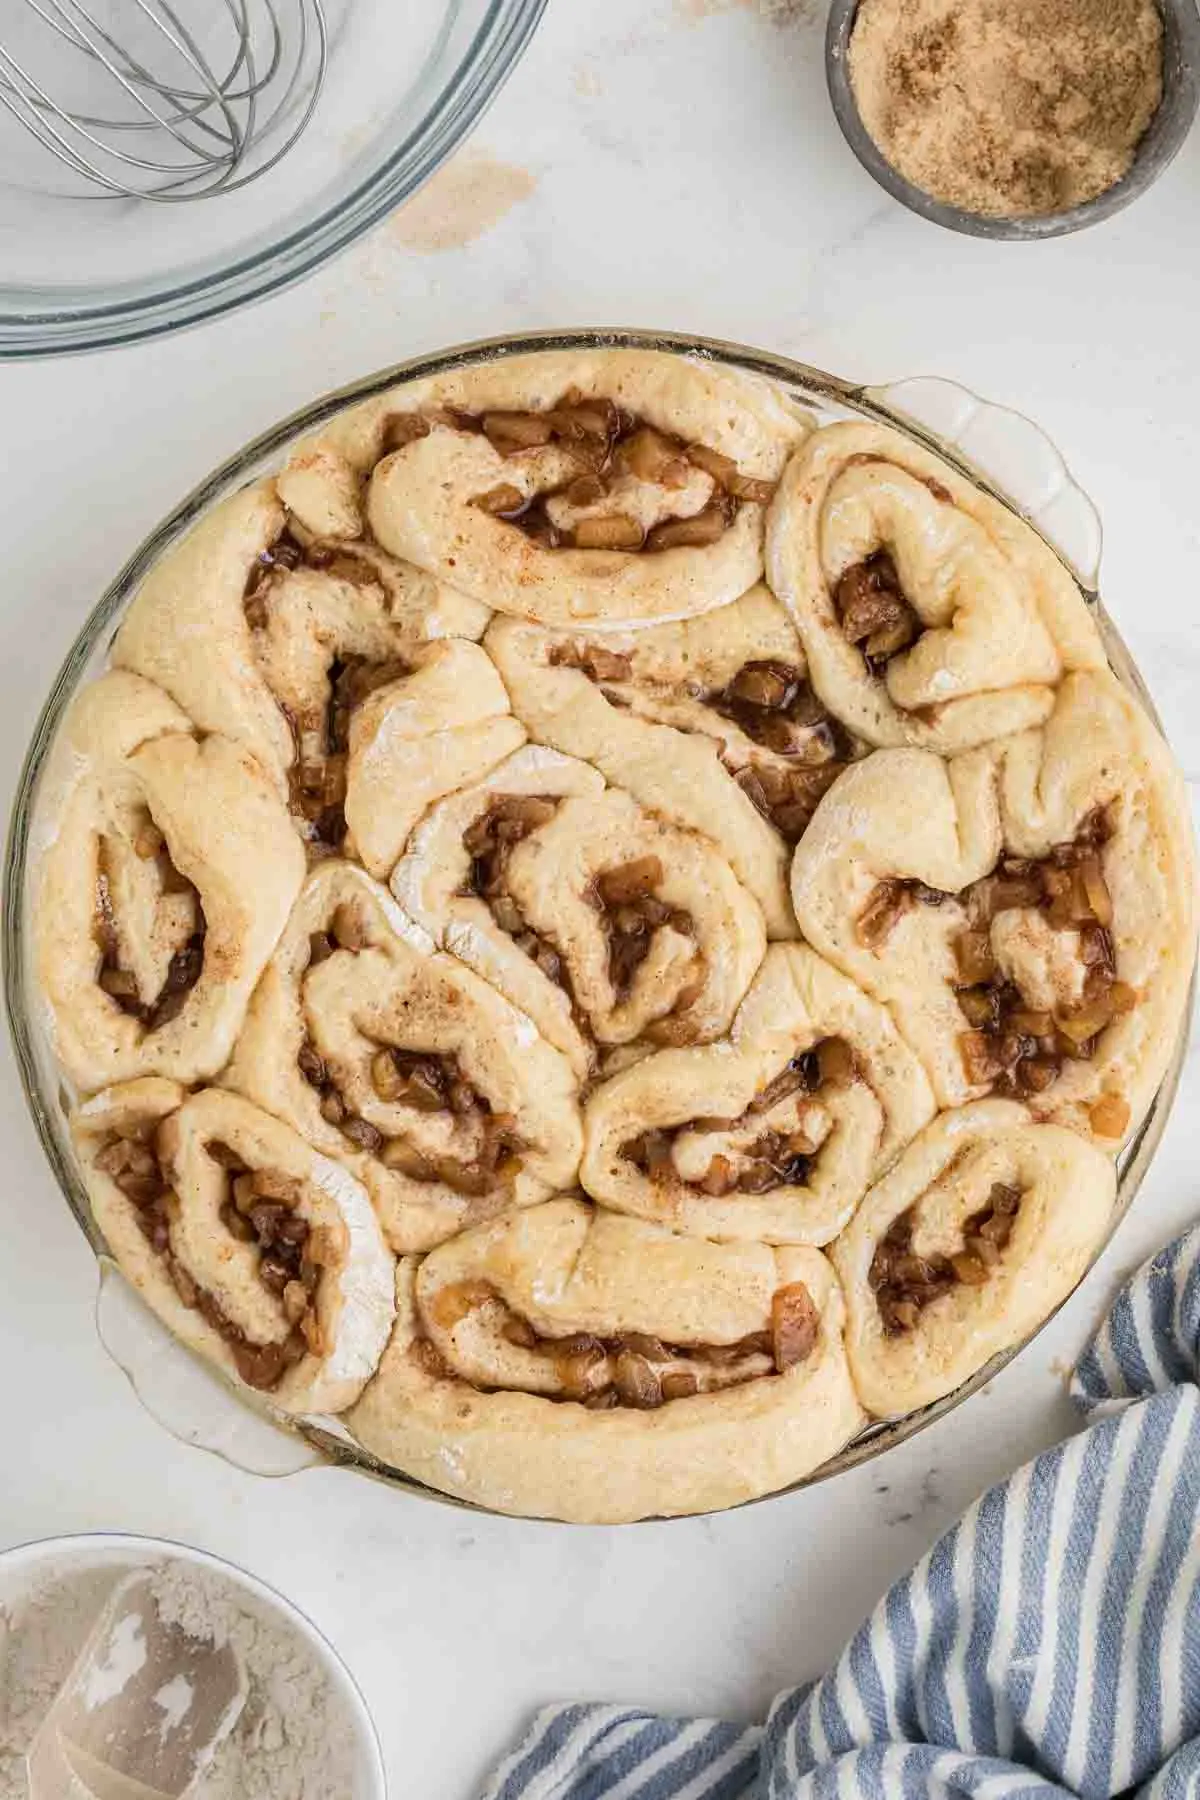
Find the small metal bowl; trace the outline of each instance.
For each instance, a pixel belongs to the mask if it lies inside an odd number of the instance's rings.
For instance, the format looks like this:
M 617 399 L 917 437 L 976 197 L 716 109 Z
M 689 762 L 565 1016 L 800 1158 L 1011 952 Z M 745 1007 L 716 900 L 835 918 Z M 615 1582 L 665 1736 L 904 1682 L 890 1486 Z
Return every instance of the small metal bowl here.
M 1149 188 L 1179 151 L 1194 121 L 1200 101 L 1200 19 L 1195 0 L 1156 0 L 1163 24 L 1163 97 L 1126 175 L 1095 199 L 1064 211 L 1041 215 L 997 216 L 978 214 L 941 202 L 911 182 L 889 163 L 863 124 L 851 84 L 848 60 L 849 42 L 861 0 L 831 0 L 825 47 L 827 83 L 834 112 L 845 138 L 862 166 L 896 199 L 922 217 L 957 232 L 989 239 L 1036 240 L 1072 233 L 1109 218 Z

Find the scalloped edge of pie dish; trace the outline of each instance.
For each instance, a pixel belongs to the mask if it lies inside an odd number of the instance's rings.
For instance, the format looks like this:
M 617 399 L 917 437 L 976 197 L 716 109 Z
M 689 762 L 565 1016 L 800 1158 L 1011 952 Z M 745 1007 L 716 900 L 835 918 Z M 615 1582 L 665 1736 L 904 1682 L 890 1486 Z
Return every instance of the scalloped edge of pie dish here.
M 1097 592 L 1103 533 L 1097 511 L 1049 437 L 1031 420 L 942 377 L 911 377 L 883 386 L 860 386 L 791 359 L 720 340 L 646 331 L 578 329 L 483 340 L 403 362 L 320 398 L 259 436 L 213 472 L 145 540 L 92 609 L 59 672 L 35 729 L 21 775 L 6 845 L 4 931 L 5 999 L 15 1056 L 27 1104 L 56 1180 L 99 1261 L 96 1332 L 154 1421 L 184 1444 L 208 1450 L 248 1473 L 277 1477 L 323 1463 L 353 1468 L 430 1500 L 471 1511 L 492 1510 L 430 1488 L 364 1451 L 335 1419 L 286 1419 L 200 1362 L 144 1306 L 113 1265 L 89 1208 L 65 1126 L 69 1095 L 53 1058 L 28 961 L 26 920 L 31 827 L 39 778 L 62 715 L 80 685 L 99 671 L 116 624 L 147 570 L 222 496 L 276 466 L 290 443 L 342 409 L 401 382 L 422 379 L 468 364 L 550 349 L 641 348 L 700 358 L 757 375 L 782 387 L 793 400 L 828 419 L 853 415 L 881 421 L 924 443 L 1037 529 L 1069 568 L 1099 625 L 1111 667 L 1158 725 L 1153 699 Z M 915 1413 L 872 1423 L 825 1464 L 798 1483 L 742 1504 L 753 1505 L 833 1477 L 907 1440 L 969 1399 L 1032 1342 L 1060 1308 L 1055 1308 L 1022 1343 L 994 1358 L 949 1395 Z M 1170 1113 L 1183 1065 L 1191 1009 L 1189 1003 L 1169 1068 L 1138 1129 L 1119 1159 L 1117 1201 L 1109 1230 L 1090 1267 L 1101 1257 L 1141 1185 Z

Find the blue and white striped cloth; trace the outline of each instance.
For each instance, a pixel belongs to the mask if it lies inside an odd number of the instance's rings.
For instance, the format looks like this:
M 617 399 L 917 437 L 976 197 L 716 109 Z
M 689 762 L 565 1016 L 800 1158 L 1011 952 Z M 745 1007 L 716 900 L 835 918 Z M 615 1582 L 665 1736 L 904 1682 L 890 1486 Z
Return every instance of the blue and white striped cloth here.
M 547 1708 L 491 1781 L 482 1800 L 975 1800 L 1102 1800 L 1128 1792 L 1143 1800 L 1200 1800 L 1200 1232 L 1199 1227 L 1160 1253 L 1133 1278 L 1076 1368 L 1072 1393 L 1090 1426 L 987 1493 L 878 1606 L 825 1677 L 777 1697 L 764 1728 L 658 1717 L 624 1706 L 572 1705 Z

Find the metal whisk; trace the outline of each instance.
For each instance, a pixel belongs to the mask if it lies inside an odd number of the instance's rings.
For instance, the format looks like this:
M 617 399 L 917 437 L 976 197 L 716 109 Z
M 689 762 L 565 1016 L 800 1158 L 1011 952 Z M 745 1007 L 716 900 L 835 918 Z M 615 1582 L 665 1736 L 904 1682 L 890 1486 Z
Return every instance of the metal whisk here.
M 0 0 L 0 104 L 51 159 L 43 168 L 63 167 L 82 180 L 81 192 L 175 202 L 230 192 L 266 174 L 294 144 L 311 120 L 327 70 L 328 37 L 323 0 L 85 0 Z

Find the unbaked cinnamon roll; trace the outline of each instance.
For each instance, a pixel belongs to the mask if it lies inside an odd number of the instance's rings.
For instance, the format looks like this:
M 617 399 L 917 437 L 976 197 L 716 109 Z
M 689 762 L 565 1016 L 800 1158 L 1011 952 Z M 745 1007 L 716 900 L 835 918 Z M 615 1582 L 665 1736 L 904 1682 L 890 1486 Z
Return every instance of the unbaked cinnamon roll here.
M 470 638 L 481 634 L 485 613 L 473 602 L 363 541 L 346 538 L 354 518 L 318 504 L 310 490 L 320 479 L 302 460 L 273 482 L 261 482 L 224 500 L 154 569 L 135 598 L 114 644 L 113 662 L 158 682 L 205 730 L 218 731 L 246 745 L 287 795 L 291 812 L 314 857 L 351 850 L 377 875 L 386 875 L 425 804 L 498 762 L 524 739 L 491 661 Z
M 991 1092 L 1022 1099 L 1037 1118 L 1063 1122 L 1115 1151 L 1142 1117 L 1163 1076 L 1179 1029 L 1195 948 L 1193 855 L 1181 780 L 1167 752 L 1137 704 L 1108 673 L 1068 676 L 1045 726 L 944 762 L 927 751 L 880 751 L 842 776 L 827 795 L 794 859 L 793 897 L 801 929 L 814 946 L 885 1003 L 929 1070 L 939 1103 L 950 1107 Z
M 285 1125 L 235 1095 L 209 1088 L 193 1095 L 162 1078 L 145 1078 L 106 1090 L 78 1107 L 70 1123 L 94 1216 L 121 1271 L 177 1337 L 224 1372 L 264 1394 L 285 1413 L 332 1413 L 351 1406 L 378 1364 L 394 1318 L 394 1266 L 364 1189 L 346 1168 L 320 1155 Z
M 1162 1105 L 1192 964 L 1194 880 L 1186 798 L 1163 745 L 1110 671 L 1089 608 L 1063 565 L 1022 520 L 903 434 L 866 422 L 816 428 L 785 389 L 704 357 L 585 347 L 507 358 L 488 350 L 329 416 L 275 471 L 219 502 L 150 570 L 110 646 L 115 666 L 74 701 L 38 787 L 29 897 L 37 980 L 65 1081 L 89 1092 L 72 1125 L 97 1215 L 122 1265 L 185 1341 L 289 1410 L 344 1408 L 369 1451 L 451 1494 L 500 1510 L 606 1522 L 732 1505 L 806 1476 L 869 1420 L 927 1403 L 1029 1332 L 1076 1280 L 1112 1220 L 1113 1157 Z M 837 1264 L 849 1286 L 854 1333 L 848 1358 Z
M 311 873 L 275 954 L 261 979 L 224 1081 L 295 1127 L 324 1153 L 348 1161 L 369 1190 L 389 1242 L 400 1251 L 423 1249 L 508 1206 L 524 1206 L 575 1180 L 582 1145 L 576 1083 L 568 1061 L 540 1037 L 530 1020 L 457 960 L 434 951 L 430 941 L 361 869 L 331 860 Z
M 839 1448 L 863 1422 L 842 1348 L 843 1306 L 836 1279 L 819 1251 L 705 1242 L 561 1198 L 470 1231 L 421 1260 L 405 1259 L 397 1274 L 397 1323 L 379 1371 L 347 1421 L 354 1435 L 375 1455 L 443 1491 L 505 1512 L 604 1523 L 702 1511 L 743 1502 L 798 1480 Z
M 646 621 L 691 616 L 734 599 L 762 575 L 763 515 L 789 452 L 804 437 L 808 422 L 767 386 L 696 361 L 645 351 L 544 352 L 469 366 L 392 391 L 330 422 L 306 452 L 370 475 L 366 512 L 372 532 L 384 548 L 504 612 L 549 623 Z
M 1052 710 L 1056 688 L 1068 671 L 1105 668 L 1102 642 L 1073 579 L 1046 544 L 1006 508 L 899 432 L 866 421 L 831 425 L 813 434 L 788 466 L 768 521 L 768 579 L 798 625 L 815 690 L 831 713 L 864 741 L 878 746 L 919 746 L 949 753 L 1043 722 Z
M 166 694 L 135 675 L 114 671 L 83 689 L 67 712 L 47 767 L 35 824 L 31 914 L 38 981 L 50 1012 L 54 1047 L 69 1077 L 83 1092 L 150 1073 L 190 1082 L 215 1075 L 229 1054 L 256 980 L 274 948 L 302 879 L 304 857 L 276 792 L 246 749 L 219 736 L 202 737 Z
M 880 1417 L 908 1413 L 949 1393 L 1001 1351 L 1018 1345 L 1062 1303 L 1085 1272 L 1108 1227 L 1115 1196 L 1115 1176 L 1110 1160 L 1070 1130 L 1033 1122 L 1026 1108 L 1012 1101 L 990 1099 L 941 1116 L 926 1128 L 865 1200 L 831 1252 L 848 1301 L 847 1348 L 856 1389 L 867 1410 Z
M 710 1042 L 726 1030 L 764 953 L 761 911 L 708 841 L 661 823 L 620 790 L 606 790 L 602 778 L 589 765 L 538 747 L 525 747 L 479 782 L 430 810 L 393 875 L 392 888 L 402 907 L 436 939 L 531 1016 L 543 1036 L 567 1054 L 581 1079 L 593 1068 L 598 1046 Z
M 608 1206 L 706 1237 L 823 1245 L 838 1234 L 875 1178 L 935 1112 L 928 1080 L 884 1009 L 805 946 L 773 945 L 735 1019 L 729 1039 L 703 1049 L 662 1051 L 615 1075 L 592 1094 L 585 1108 L 582 1183 L 592 1197 Z
M 552 631 L 511 619 L 495 620 L 484 643 L 503 677 L 516 713 L 537 741 L 587 760 L 661 816 L 711 837 L 761 904 L 772 939 L 797 935 L 786 889 L 787 850 L 802 834 L 822 794 L 855 752 L 854 742 L 814 696 L 795 629 L 768 589 L 760 583 L 732 603 L 694 620 L 652 627 L 594 632 Z

